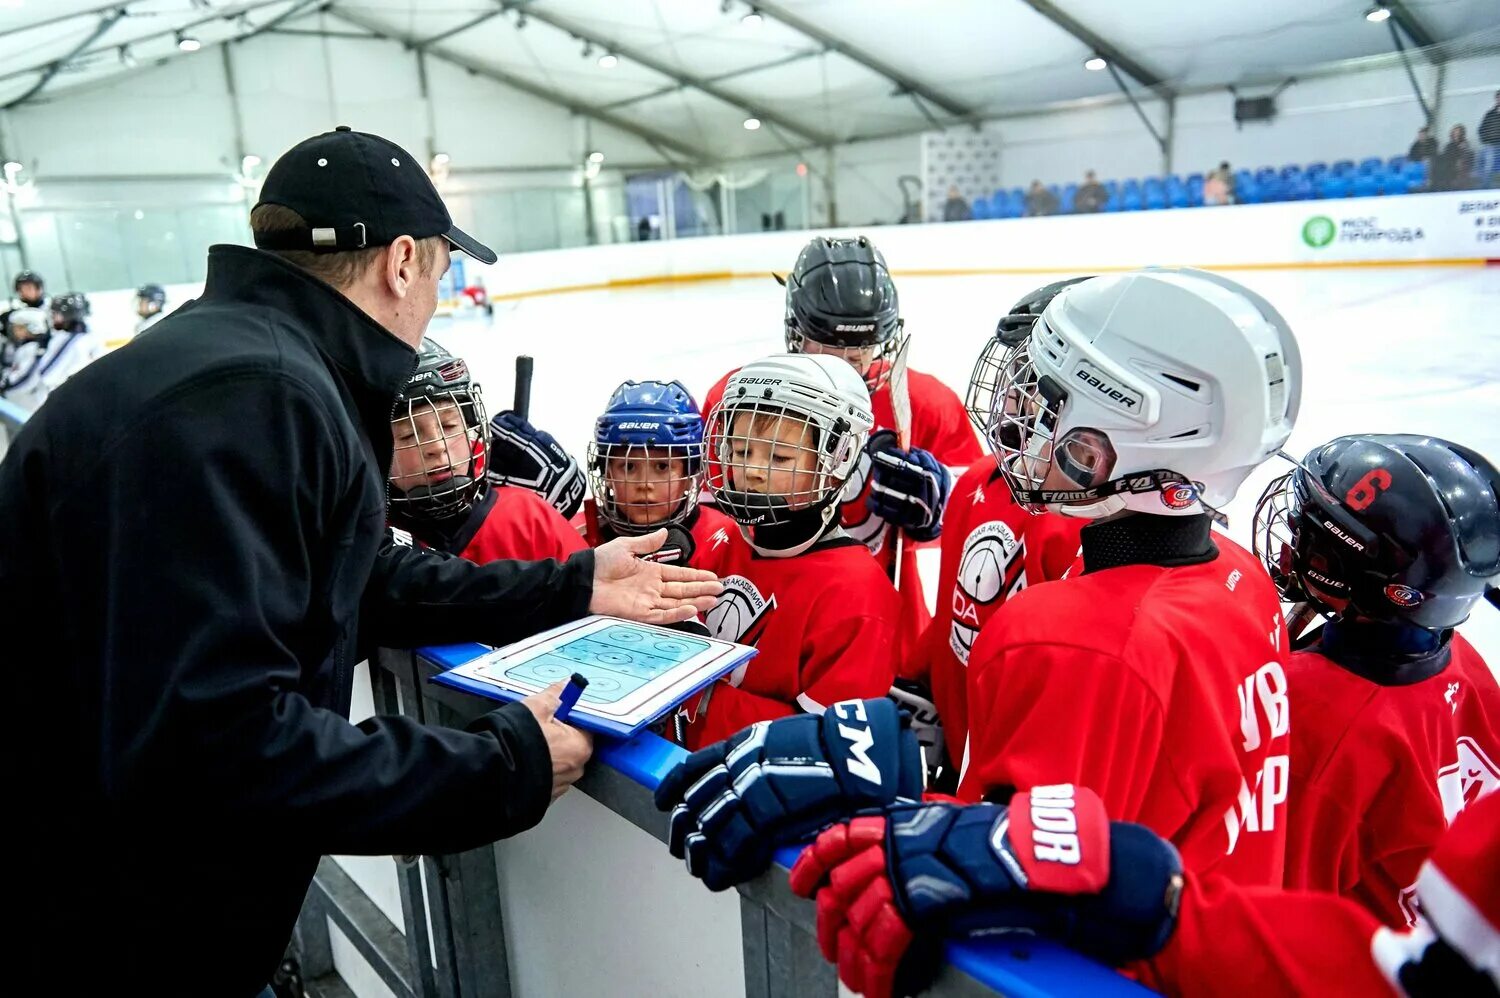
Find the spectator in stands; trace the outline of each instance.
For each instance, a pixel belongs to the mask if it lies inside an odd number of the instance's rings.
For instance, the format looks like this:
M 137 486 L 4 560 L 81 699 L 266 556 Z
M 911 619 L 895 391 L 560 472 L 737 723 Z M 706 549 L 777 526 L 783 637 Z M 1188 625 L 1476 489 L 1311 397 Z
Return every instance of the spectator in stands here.
M 1426 161 L 1430 172 L 1432 166 L 1432 161 L 1436 158 L 1438 151 L 1437 141 L 1431 136 L 1429 127 L 1423 126 L 1418 131 L 1416 139 L 1412 144 L 1407 154 L 1407 160 L 1412 162 L 1419 161 Z
M 1475 161 L 1475 152 L 1467 137 L 1466 128 L 1462 125 L 1454 125 L 1450 131 L 1449 142 L 1437 156 L 1433 171 L 1434 181 L 1432 185 L 1434 190 L 1466 190 L 1473 186 L 1472 177 Z
M 944 221 L 948 222 L 969 220 L 971 216 L 971 209 L 969 204 L 962 196 L 957 186 L 950 186 L 944 208 Z
M 1098 181 L 1094 171 L 1090 170 L 1085 173 L 1085 181 L 1075 192 L 1073 208 L 1074 213 L 1096 213 L 1103 210 L 1108 201 L 1108 192 Z
M 1058 197 L 1045 187 L 1040 180 L 1034 180 L 1025 198 L 1026 214 L 1029 217 L 1055 215 L 1058 211 L 1060 206 Z
M 1220 206 L 1230 204 L 1232 197 L 1232 186 L 1233 182 L 1227 163 L 1221 163 L 1219 168 L 1209 171 L 1204 181 L 1203 188 L 1203 202 L 1205 206 Z
M 1500 90 L 1495 93 L 1495 103 L 1485 114 L 1478 128 L 1478 138 L 1481 145 L 1488 147 L 1489 153 L 1489 169 L 1493 172 L 1500 172 Z

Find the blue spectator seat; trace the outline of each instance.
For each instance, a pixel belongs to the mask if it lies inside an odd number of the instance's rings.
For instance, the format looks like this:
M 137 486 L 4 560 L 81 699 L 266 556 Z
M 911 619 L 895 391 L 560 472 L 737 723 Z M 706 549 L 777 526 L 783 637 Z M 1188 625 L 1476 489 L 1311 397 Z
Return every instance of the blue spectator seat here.
M 1314 183 L 1304 175 L 1298 175 L 1287 181 L 1284 190 L 1284 200 L 1293 201 L 1310 200 L 1314 195 Z
M 1371 157 L 1361 161 L 1359 165 L 1359 173 L 1366 175 L 1377 173 L 1383 169 L 1384 165 L 1383 161 L 1377 157 Z
M 1144 200 L 1140 187 L 1133 181 L 1127 181 L 1121 193 L 1121 211 L 1140 211 L 1144 206 Z
M 1333 165 L 1333 172 L 1342 176 L 1354 173 L 1355 167 L 1353 161 L 1349 160 L 1338 160 Z
M 1380 175 L 1373 173 L 1361 173 L 1352 180 L 1352 197 L 1369 197 L 1378 195 L 1380 191 Z
M 1145 207 L 1149 210 L 1158 210 L 1165 209 L 1168 205 L 1166 192 L 1159 184 L 1145 188 Z
M 1308 164 L 1304 175 L 1315 184 L 1328 172 L 1328 168 L 1327 164 L 1320 161 Z
M 1265 184 L 1277 178 L 1278 174 L 1275 168 L 1268 166 L 1264 166 L 1259 168 L 1255 171 L 1254 178 L 1257 184 Z
M 1403 171 L 1407 161 L 1405 156 L 1401 155 L 1397 155 L 1391 157 L 1386 164 L 1386 169 L 1388 173 L 1395 173 Z
M 1383 188 L 1383 192 L 1388 195 L 1407 194 L 1412 186 L 1408 174 L 1403 170 L 1388 172 L 1385 177 Z
M 1301 164 L 1286 164 L 1281 167 L 1279 174 L 1280 178 L 1285 181 L 1295 176 L 1299 176 L 1303 173 L 1303 168 Z
M 1429 179 L 1428 165 L 1426 160 L 1413 160 L 1406 164 L 1405 173 L 1406 179 L 1410 188 L 1421 188 L 1426 186 Z
M 1321 179 L 1319 186 L 1319 197 L 1326 199 L 1346 198 L 1350 196 L 1352 185 L 1352 178 L 1334 171 Z
M 1075 210 L 1075 200 L 1078 187 L 1077 183 L 1068 183 L 1063 187 L 1060 199 L 1060 211 L 1063 213 L 1073 213 Z
M 971 218 L 975 220 L 982 220 L 992 218 L 990 201 L 983 197 L 975 197 L 971 203 Z

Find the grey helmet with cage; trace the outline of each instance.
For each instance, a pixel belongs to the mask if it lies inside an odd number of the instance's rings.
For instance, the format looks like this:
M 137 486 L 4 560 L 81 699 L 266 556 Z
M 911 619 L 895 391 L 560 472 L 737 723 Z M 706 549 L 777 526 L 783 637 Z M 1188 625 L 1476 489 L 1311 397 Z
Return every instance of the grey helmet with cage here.
M 485 491 L 486 438 L 488 423 L 479 386 L 473 380 L 466 362 L 427 338 L 419 349 L 417 369 L 397 399 L 392 421 L 395 451 L 391 476 L 389 509 L 392 522 L 409 529 L 419 529 L 423 524 L 440 523 L 468 513 Z M 401 471 L 402 455 L 416 452 L 421 460 L 407 461 L 415 470 Z
M 50 337 L 52 326 L 49 312 L 43 309 L 34 307 L 13 309 L 8 315 L 6 322 L 8 328 L 3 332 L 11 341 L 17 344 L 30 341 L 45 341 Z
M 788 352 L 839 355 L 861 372 L 871 393 L 890 378 L 893 363 L 908 339 L 899 312 L 899 299 L 883 255 L 866 237 L 836 238 L 818 236 L 805 245 L 785 283 L 785 341 Z
M 841 492 L 855 469 L 874 420 L 867 387 L 858 372 L 846 362 L 834 356 L 786 354 L 747 364 L 728 379 L 721 401 L 709 415 L 707 486 L 719 508 L 736 520 L 746 541 L 763 556 L 788 557 L 803 553 L 838 524 Z
M 1026 337 L 1005 353 L 986 434 L 1017 502 L 1034 513 L 1047 509 L 1092 520 L 1128 510 L 1166 515 L 1191 515 L 1216 511 L 1230 501 L 1251 471 L 1280 449 L 1289 436 L 1300 405 L 1302 360 L 1287 320 L 1259 294 L 1221 275 L 1190 269 L 1152 268 L 1089 279 L 1057 293 Z

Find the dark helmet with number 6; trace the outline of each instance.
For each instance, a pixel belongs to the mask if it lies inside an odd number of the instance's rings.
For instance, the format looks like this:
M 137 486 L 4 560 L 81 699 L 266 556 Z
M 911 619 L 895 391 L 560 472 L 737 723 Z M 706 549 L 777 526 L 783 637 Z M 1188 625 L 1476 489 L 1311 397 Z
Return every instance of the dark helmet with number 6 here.
M 467 363 L 427 338 L 419 351 L 417 368 L 397 401 L 392 420 L 394 447 L 390 479 L 390 516 L 397 525 L 417 531 L 420 525 L 445 521 L 468 513 L 485 491 L 486 440 L 488 423 L 479 386 L 473 382 Z
M 1438 630 L 1452 628 L 1468 618 L 1473 607 L 1500 579 L 1500 470 L 1482 455 L 1460 445 L 1424 435 L 1370 435 L 1343 436 L 1314 449 L 1296 469 L 1271 483 L 1261 498 L 1256 512 L 1255 548 L 1285 599 L 1312 603 L 1319 612 Z
M 883 256 L 866 237 L 832 238 L 819 236 L 810 241 L 800 253 L 792 271 L 786 280 L 785 333 L 788 353 L 824 353 L 842 356 L 860 372 L 872 392 L 889 378 L 892 364 L 906 342 L 896 289 Z

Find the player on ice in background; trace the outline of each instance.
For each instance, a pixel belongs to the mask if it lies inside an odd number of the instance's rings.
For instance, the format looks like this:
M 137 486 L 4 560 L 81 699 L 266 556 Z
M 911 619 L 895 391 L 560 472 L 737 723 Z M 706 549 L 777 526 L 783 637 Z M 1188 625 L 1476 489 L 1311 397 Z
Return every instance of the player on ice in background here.
M 1500 472 L 1487 458 L 1456 444 L 1422 435 L 1355 435 L 1336 439 L 1313 449 L 1296 469 L 1272 483 L 1261 498 L 1256 515 L 1256 548 L 1284 598 L 1330 618 L 1291 659 L 1287 675 L 1296 721 L 1291 733 L 1286 886 L 1333 892 L 1356 901 L 1393 928 L 1417 924 L 1412 898 L 1421 864 L 1461 810 L 1500 787 L 1500 686 L 1479 653 L 1455 630 L 1500 578 Z
M 0 397 L 33 412 L 44 402 L 48 395 L 73 375 L 103 353 L 97 336 L 89 331 L 86 321 L 89 310 L 88 299 L 82 293 L 66 292 L 52 298 L 49 305 L 50 323 L 40 336 L 35 334 L 35 316 L 28 315 L 22 325 L 10 324 L 25 339 L 14 346 L 9 366 L 0 384 Z M 19 309 L 7 314 L 14 317 Z
M 564 559 L 587 545 L 553 507 L 529 490 L 490 483 L 485 476 L 485 433 L 487 426 L 480 386 L 474 383 L 466 363 L 427 338 L 420 348 L 417 369 L 400 398 L 392 422 L 394 449 L 390 478 L 390 520 L 424 545 L 480 563 L 503 559 L 531 560 Z
M 980 630 L 1008 596 L 1026 586 L 1062 577 L 1077 559 L 1083 521 L 1051 513 L 1031 515 L 1016 503 L 994 460 L 978 460 L 957 480 L 944 519 L 936 602 L 937 613 L 922 640 L 916 665 L 899 678 L 891 696 L 911 711 L 930 766 L 928 789 L 952 792 L 957 786 L 958 767 L 967 739 L 967 670 L 970 652 Z M 1039 314 L 1059 291 L 1088 278 L 1075 278 L 1043 286 L 1022 297 L 999 322 L 976 364 L 965 406 L 975 426 L 984 433 L 990 419 L 998 361 L 1010 347 L 1026 337 Z
M 622 535 L 641 535 L 666 526 L 671 532 L 664 550 L 676 549 L 671 562 L 705 568 L 738 531 L 733 521 L 719 510 L 698 504 L 704 477 L 704 420 L 693 397 L 679 381 L 626 381 L 614 390 L 603 413 L 598 417 L 586 461 L 593 498 L 586 504 L 585 536 L 592 547 Z
M 867 544 L 889 577 L 895 578 L 895 529 L 902 530 L 911 541 L 930 542 L 938 537 L 952 479 L 983 454 L 957 395 L 934 376 L 907 369 L 906 377 L 910 406 L 910 449 L 900 449 L 890 377 L 908 344 L 896 289 L 882 254 L 868 239 L 819 237 L 805 245 L 785 283 L 785 346 L 790 353 L 841 356 L 862 376 L 870 393 L 875 427 L 843 496 L 842 523 L 849 535 Z M 903 675 L 912 671 L 918 643 L 930 620 L 914 556 L 903 558 L 898 586 L 902 595 L 897 664 Z M 730 376 L 724 376 L 705 397 L 705 412 L 714 410 Z
M 1410 932 L 1394 931 L 1350 899 L 1326 893 L 1251 886 L 1184 867 L 1172 845 L 1141 825 L 1109 821 L 1098 797 L 1085 787 L 1036 787 L 1011 799 L 1010 805 L 900 804 L 828 829 L 800 856 L 789 877 L 793 892 L 816 899 L 819 946 L 847 988 L 872 998 L 919 993 L 937 971 L 943 938 L 1044 935 L 1128 971 L 1139 980 L 1170 995 L 1240 998 L 1339 995 L 1451 998 L 1500 995 L 1500 795 L 1489 795 L 1461 813 L 1420 868 L 1413 891 L 1422 918 Z
M 729 379 L 722 400 L 708 418 L 708 488 L 719 508 L 737 522 L 737 534 L 708 556 L 725 589 L 704 621 L 715 636 L 755 646 L 759 654 L 743 669 L 711 687 L 690 713 L 685 742 L 690 749 L 722 739 L 754 722 L 805 712 L 816 713 L 838 700 L 885 695 L 895 677 L 892 650 L 899 601 L 893 586 L 861 543 L 839 527 L 839 498 L 857 463 L 872 422 L 867 388 L 852 367 L 835 357 L 794 355 L 774 356 L 745 366 Z
M 138 320 L 135 331 L 136 337 L 147 331 L 165 316 L 166 296 L 164 288 L 158 284 L 147 284 L 140 287 L 136 293 L 135 303 Z
M 1300 402 L 1301 362 L 1293 332 L 1270 303 L 1236 282 L 1200 270 L 1151 269 L 1091 279 L 1061 291 L 999 365 L 988 437 L 1016 502 L 1032 511 L 1049 510 L 1091 522 L 1082 530 L 1083 573 L 1017 592 L 987 622 L 971 652 L 968 673 L 969 748 L 957 796 L 1003 802 L 1030 786 L 1075 783 L 1095 789 L 1114 817 L 1147 825 L 1176 844 L 1190 867 L 1251 883 L 1281 883 L 1288 785 L 1287 637 L 1277 592 L 1257 558 L 1221 534 L 1211 534 L 1212 512 L 1228 503 L 1249 473 L 1279 449 L 1290 434 Z
M 10 314 L 13 309 L 40 309 L 45 312 L 47 305 L 43 278 L 36 271 L 24 270 L 16 274 L 12 285 L 16 297 L 4 305 L 5 311 L 0 314 L 0 332 L 7 332 L 10 328 Z

